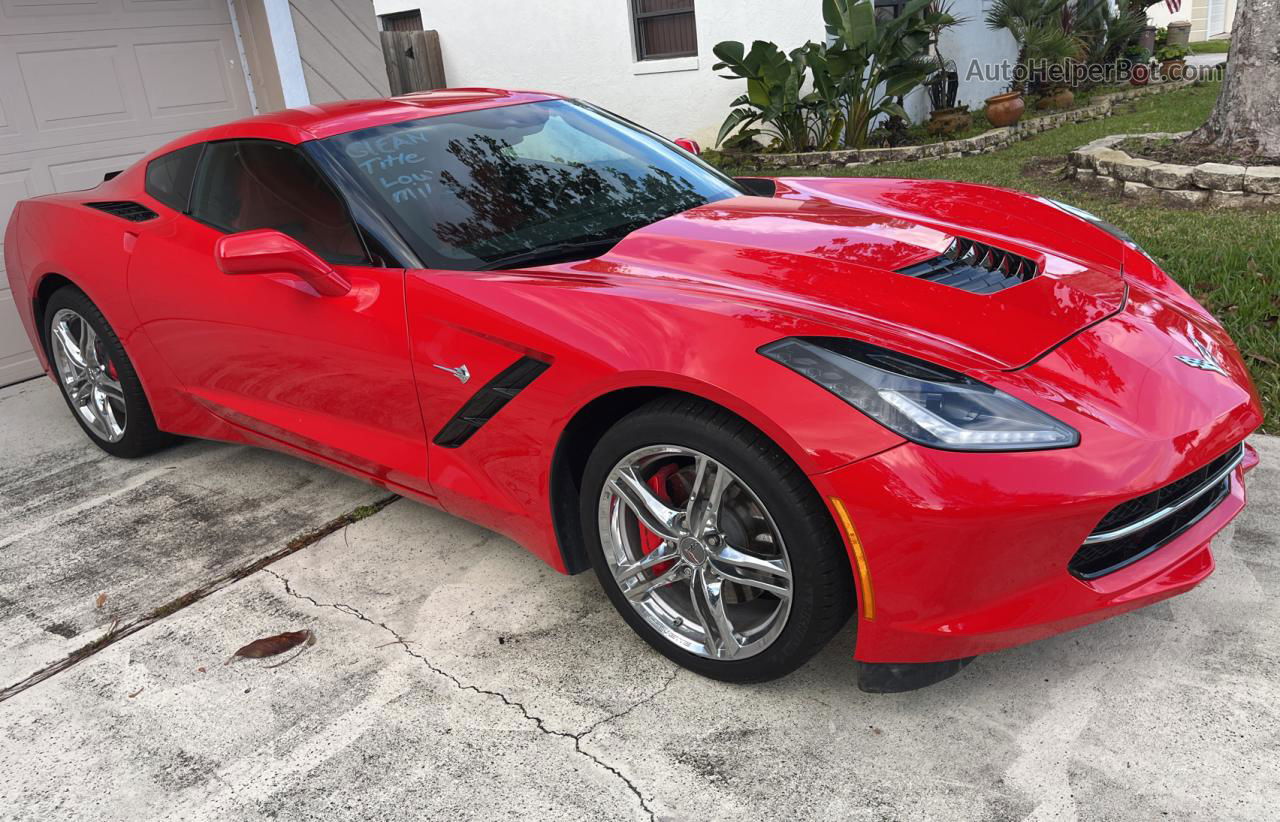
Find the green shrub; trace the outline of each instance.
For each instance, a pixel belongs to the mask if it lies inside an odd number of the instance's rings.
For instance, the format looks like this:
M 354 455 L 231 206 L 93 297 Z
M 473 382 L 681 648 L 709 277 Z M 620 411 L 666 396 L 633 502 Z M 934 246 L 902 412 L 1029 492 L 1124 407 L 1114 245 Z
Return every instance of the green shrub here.
M 719 60 L 714 70 L 728 70 L 727 79 L 746 79 L 747 93 L 736 99 L 718 134 L 717 145 L 740 147 L 760 137 L 768 139 L 771 148 L 788 152 L 864 146 L 872 123 L 882 116 L 907 117 L 897 100 L 923 83 L 939 66 L 928 55 L 931 35 L 956 23 L 956 19 L 930 0 L 910 0 L 896 19 L 877 19 L 873 0 L 823 0 L 823 16 L 832 45 L 809 42 L 787 53 L 771 42 L 756 40 L 748 51 L 742 42 L 724 41 L 712 49 Z

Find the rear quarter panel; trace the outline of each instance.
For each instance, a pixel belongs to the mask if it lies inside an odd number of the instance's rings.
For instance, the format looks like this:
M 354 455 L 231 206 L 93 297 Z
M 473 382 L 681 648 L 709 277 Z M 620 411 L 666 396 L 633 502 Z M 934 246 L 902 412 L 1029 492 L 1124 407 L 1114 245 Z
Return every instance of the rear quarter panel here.
M 20 254 L 27 271 L 26 293 L 28 305 L 32 307 L 42 282 L 48 277 L 56 275 L 68 279 L 84 292 L 100 309 L 116 333 L 128 348 L 135 318 L 125 285 L 129 258 L 125 243 L 130 223 L 68 199 L 35 199 L 24 204 L 22 225 L 27 237 Z
M 35 329 L 30 310 L 30 302 L 26 297 L 27 292 L 25 269 L 22 264 L 20 253 L 25 237 L 20 225 L 22 205 L 20 202 L 13 208 L 3 236 L 3 262 L 9 287 L 9 298 L 13 301 L 16 312 L 24 329 L 37 353 L 43 369 L 45 365 L 40 348 L 36 342 Z M 12 338 L 13 344 L 17 345 L 17 329 L 7 330 L 3 332 L 6 338 Z
M 83 205 L 87 202 L 116 199 L 134 200 L 156 210 L 164 208 L 150 198 L 132 192 L 131 180 L 118 178 L 92 191 L 47 196 L 22 203 L 19 257 L 26 277 L 21 292 L 15 289 L 15 300 L 21 301 L 20 310 L 44 368 L 49 369 L 39 328 L 41 318 L 34 315 L 36 300 L 42 284 L 50 277 L 63 277 L 86 294 L 97 306 L 120 339 L 142 383 L 160 429 L 180 432 L 191 427 L 192 406 L 175 388 L 174 380 L 146 337 L 139 330 L 127 283 L 134 223 Z

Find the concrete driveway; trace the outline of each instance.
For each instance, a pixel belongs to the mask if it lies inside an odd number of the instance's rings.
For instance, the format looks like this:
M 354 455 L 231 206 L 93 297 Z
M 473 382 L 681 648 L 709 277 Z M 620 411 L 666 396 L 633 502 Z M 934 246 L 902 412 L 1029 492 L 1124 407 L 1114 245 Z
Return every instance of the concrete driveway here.
M 134 464 L 104 458 L 83 440 L 49 382 L 38 381 L 0 391 L 0 689 L 0 817 L 7 819 L 497 819 L 501 818 L 1184 819 L 1274 819 L 1280 786 L 1280 439 L 1257 437 L 1264 464 L 1251 475 L 1252 505 L 1215 543 L 1219 571 L 1189 595 L 1048 641 L 982 658 L 955 678 L 919 693 L 888 696 L 862 695 L 853 684 L 850 627 L 806 668 L 779 682 L 746 687 L 711 682 L 671 666 L 627 630 L 589 575 L 563 578 L 505 539 L 404 499 L 385 504 L 381 493 L 290 458 L 234 447 L 192 442 Z M 318 641 L 298 657 L 225 663 L 236 648 L 258 637 L 307 628 Z

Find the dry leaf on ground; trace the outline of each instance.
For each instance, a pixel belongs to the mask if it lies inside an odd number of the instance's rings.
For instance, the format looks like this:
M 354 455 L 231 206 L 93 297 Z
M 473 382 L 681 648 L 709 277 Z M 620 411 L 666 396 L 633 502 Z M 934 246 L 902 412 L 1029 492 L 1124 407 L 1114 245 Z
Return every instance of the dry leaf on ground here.
M 315 634 L 309 630 L 302 630 L 282 633 L 274 636 L 258 639 L 242 647 L 235 652 L 233 657 L 256 659 L 279 655 L 301 646 L 309 646 L 315 643 Z

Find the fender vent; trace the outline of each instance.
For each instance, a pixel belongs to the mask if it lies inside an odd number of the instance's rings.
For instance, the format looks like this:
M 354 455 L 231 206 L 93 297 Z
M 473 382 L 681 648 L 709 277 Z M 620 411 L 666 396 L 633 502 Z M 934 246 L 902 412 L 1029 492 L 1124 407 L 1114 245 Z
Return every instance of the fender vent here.
M 980 294 L 992 294 L 1029 280 L 1038 274 L 1038 265 L 1031 259 L 962 237 L 956 237 L 949 248 L 941 255 L 898 270 L 899 273 Z
M 138 203 L 130 201 L 102 201 L 83 203 L 87 206 L 113 215 L 132 222 L 140 222 L 158 218 L 157 213 Z
M 445 425 L 433 440 L 434 444 L 447 448 L 457 448 L 464 443 L 512 399 L 549 367 L 548 363 L 529 357 L 523 357 L 500 373 L 473 395 Z

